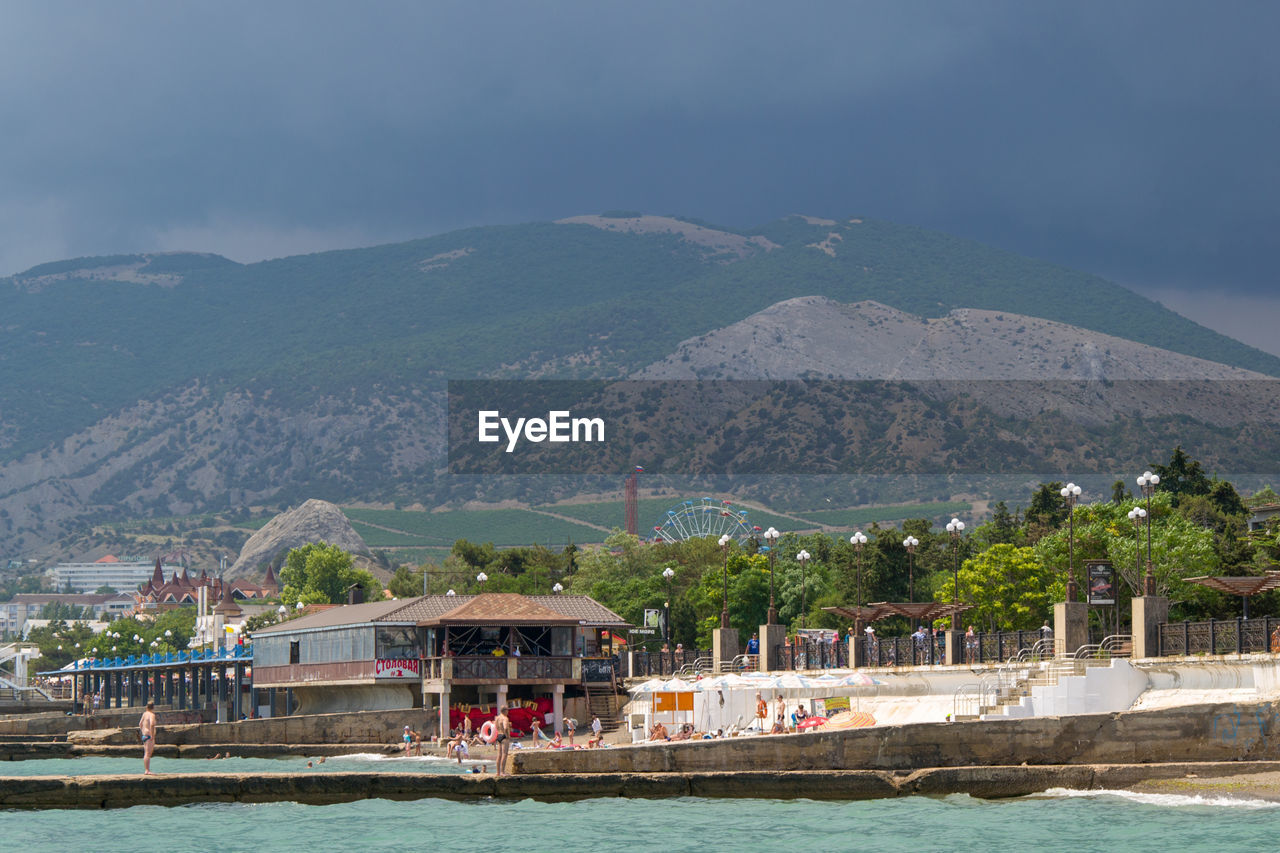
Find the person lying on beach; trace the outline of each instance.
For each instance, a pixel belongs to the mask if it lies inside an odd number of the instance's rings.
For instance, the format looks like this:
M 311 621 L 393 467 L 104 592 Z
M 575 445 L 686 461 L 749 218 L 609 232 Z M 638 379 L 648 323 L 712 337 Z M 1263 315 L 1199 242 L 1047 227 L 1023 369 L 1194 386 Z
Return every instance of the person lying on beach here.
M 553 749 L 560 749 L 564 746 L 561 734 L 560 732 L 555 732 L 553 736 L 550 740 L 548 748 Z
M 670 741 L 678 741 L 691 739 L 694 733 L 692 724 L 682 724 L 678 732 L 670 737 Z

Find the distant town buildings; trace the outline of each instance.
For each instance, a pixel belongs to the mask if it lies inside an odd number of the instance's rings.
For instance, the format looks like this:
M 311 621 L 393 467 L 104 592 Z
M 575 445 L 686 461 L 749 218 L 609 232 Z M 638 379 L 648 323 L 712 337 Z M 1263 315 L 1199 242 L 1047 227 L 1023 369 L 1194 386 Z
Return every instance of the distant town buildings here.
M 0 603 L 0 633 L 12 636 L 24 634 L 27 621 L 38 619 L 44 608 L 50 604 L 59 603 L 86 610 L 88 617 L 94 621 L 106 622 L 131 612 L 135 605 L 134 596 L 128 593 L 104 594 L 25 593 L 15 595 L 11 601 Z
M 92 593 L 104 586 L 109 586 L 119 592 L 132 592 L 151 578 L 153 574 L 154 564 L 148 561 L 122 561 L 111 554 L 96 561 L 85 563 L 58 563 L 53 570 L 55 589 L 62 592 Z M 164 568 L 176 571 L 182 567 L 165 566 Z
M 259 599 L 276 595 L 280 591 L 273 570 L 269 568 L 262 584 L 255 584 L 243 578 L 227 580 L 209 577 L 203 569 L 197 578 L 192 578 L 188 570 L 174 571 L 170 579 L 166 581 L 163 569 L 158 560 L 150 569 L 150 577 L 137 590 L 133 597 L 138 611 L 165 610 L 198 603 L 200 587 L 207 588 L 206 601 L 212 607 L 226 601 L 229 607 L 236 610 L 233 599 Z
M 1259 505 L 1255 507 L 1250 511 L 1249 526 L 1250 531 L 1257 530 L 1265 528 L 1270 520 L 1276 518 L 1280 518 L 1280 503 Z

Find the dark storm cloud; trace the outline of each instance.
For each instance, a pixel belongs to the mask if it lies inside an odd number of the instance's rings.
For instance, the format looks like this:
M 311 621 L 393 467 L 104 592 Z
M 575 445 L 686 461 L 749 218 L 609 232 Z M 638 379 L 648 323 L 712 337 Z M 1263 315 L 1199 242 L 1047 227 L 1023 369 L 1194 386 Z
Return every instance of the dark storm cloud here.
M 622 207 L 748 226 L 796 211 L 834 216 L 858 213 L 935 227 L 1151 287 L 1215 287 L 1238 293 L 1267 290 L 1277 217 L 1280 65 L 1271 46 L 1280 8 L 1271 3 L 775 3 L 584 3 L 223 3 L 3 4 L 0 46 L 0 273 L 63 256 L 156 248 L 210 249 L 243 259 L 403 238 L 471 224 L 548 218 Z

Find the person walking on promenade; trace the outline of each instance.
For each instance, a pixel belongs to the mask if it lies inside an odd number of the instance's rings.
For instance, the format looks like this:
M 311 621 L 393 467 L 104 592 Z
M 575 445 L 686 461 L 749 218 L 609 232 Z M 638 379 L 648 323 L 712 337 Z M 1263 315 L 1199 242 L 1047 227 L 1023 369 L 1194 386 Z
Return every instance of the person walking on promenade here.
M 139 728 L 143 751 L 144 775 L 151 775 L 150 764 L 155 746 L 156 724 L 156 717 L 154 713 L 154 702 L 148 702 L 140 720 Z

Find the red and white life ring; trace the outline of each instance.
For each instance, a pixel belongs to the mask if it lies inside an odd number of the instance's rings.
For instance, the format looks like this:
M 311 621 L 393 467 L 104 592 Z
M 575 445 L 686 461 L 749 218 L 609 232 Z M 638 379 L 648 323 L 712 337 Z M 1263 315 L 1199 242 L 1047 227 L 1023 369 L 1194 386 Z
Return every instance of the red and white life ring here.
M 496 727 L 492 721 L 486 721 L 481 727 L 479 731 L 480 738 L 486 743 L 491 744 L 495 742 L 497 735 Z

